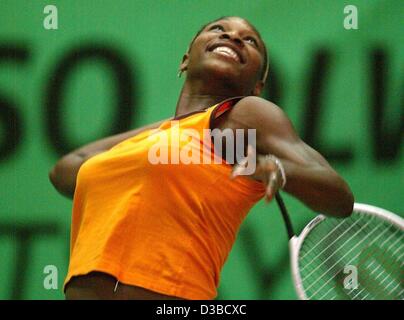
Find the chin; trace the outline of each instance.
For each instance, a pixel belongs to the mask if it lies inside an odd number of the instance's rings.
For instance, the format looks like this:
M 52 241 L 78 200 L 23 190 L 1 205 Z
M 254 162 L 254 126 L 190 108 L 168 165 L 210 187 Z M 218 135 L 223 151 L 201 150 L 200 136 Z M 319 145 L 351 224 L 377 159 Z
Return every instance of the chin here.
M 217 79 L 221 79 L 237 83 L 241 80 L 241 76 L 240 71 L 236 69 L 233 65 L 226 63 L 221 62 L 223 61 L 213 61 L 208 63 L 204 66 L 202 74 L 207 75 L 210 77 Z

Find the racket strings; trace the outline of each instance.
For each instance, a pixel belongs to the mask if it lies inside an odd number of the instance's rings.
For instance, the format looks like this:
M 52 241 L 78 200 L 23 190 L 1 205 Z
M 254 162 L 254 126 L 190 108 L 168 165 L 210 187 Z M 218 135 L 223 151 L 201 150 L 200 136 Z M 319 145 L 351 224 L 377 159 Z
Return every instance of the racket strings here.
M 344 262 L 344 258 L 346 258 L 351 251 L 352 253 L 354 249 L 367 239 L 370 235 L 376 231 L 377 231 L 377 229 L 373 229 L 371 233 L 367 234 L 364 239 L 363 239 L 353 247 L 346 253 L 340 258 L 336 261 L 330 258 L 332 258 L 336 255 L 338 250 L 342 249 L 342 247 L 337 249 L 335 253 L 334 251 L 326 260 L 326 261 L 331 260 L 331 261 L 335 261 L 331 266 L 327 265 L 327 267 L 326 271 L 319 276 L 307 289 L 308 290 L 309 290 L 311 286 L 312 288 L 316 282 L 317 283 L 325 276 L 330 272 L 331 274 L 334 269 L 335 273 L 330 277 L 330 279 L 314 292 L 313 295 L 317 294 L 321 289 L 331 281 L 340 273 L 342 264 Z M 352 262 L 353 258 L 351 258 L 348 262 L 348 264 Z M 355 259 L 359 254 L 354 257 Z M 379 237 L 381 236 L 380 234 Z
M 341 267 L 339 271 L 337 268 L 337 272 L 334 273 L 329 280 L 325 283 L 313 293 L 313 295 L 317 294 L 322 288 L 328 284 L 328 282 L 332 281 L 334 277 L 335 278 L 340 273 L 342 268 Z M 351 263 L 353 259 L 351 259 L 347 262 L 350 263 Z M 360 255 L 358 254 L 353 258 L 356 258 Z M 380 238 L 383 234 L 382 234 L 378 237 Z M 373 280 L 377 280 L 378 277 L 375 278 L 377 279 L 373 279 Z M 371 243 L 372 245 L 374 241 L 372 241 Z M 381 263 L 383 262 L 381 261 L 380 261 Z M 360 265 L 356 266 L 359 267 L 359 266 Z M 379 276 L 381 275 L 380 273 Z
M 300 274 L 302 279 L 302 284 L 308 297 L 314 299 L 330 299 L 403 298 L 403 278 L 402 274 L 403 258 L 403 235 L 402 230 L 388 222 L 369 215 L 357 214 L 343 220 L 327 218 L 315 227 L 307 236 L 302 244 L 299 259 Z M 354 287 L 346 290 L 343 285 L 344 279 L 348 276 L 344 271 L 348 265 L 353 265 L 358 271 L 359 289 Z
M 386 282 L 385 290 L 382 291 L 382 296 L 386 294 L 386 289 L 391 289 L 387 292 L 387 296 L 392 294 L 401 286 L 393 277 L 389 277 L 390 273 L 386 273 L 386 276 L 383 278 L 380 276 L 384 273 L 379 273 L 375 279 L 370 279 L 372 275 L 376 269 L 369 273 L 364 277 L 362 276 L 359 280 L 360 283 L 366 283 L 366 288 L 359 290 L 357 293 L 353 290 L 358 288 L 355 288 L 345 294 L 351 299 L 361 298 L 363 293 L 367 294 L 363 298 L 367 298 L 368 294 L 365 289 L 369 290 L 368 291 L 377 285 L 379 292 L 380 290 L 380 286 Z M 328 281 L 318 288 L 318 285 L 313 288 L 318 290 L 312 293 L 312 297 L 313 296 L 320 292 L 323 287 L 327 288 L 326 285 L 330 286 L 329 282 L 334 279 L 334 286 L 338 284 L 338 276 L 341 272 L 342 271 L 336 272 L 331 276 L 330 281 Z M 325 298 L 331 290 L 329 288 L 326 293 L 320 297 L 320 299 Z M 378 262 L 385 264 L 386 258 Z M 361 273 L 366 275 L 365 270 L 360 270 L 360 274 Z M 379 278 L 381 279 L 380 283 L 375 282 Z M 334 294 L 332 297 L 331 299 L 335 298 L 337 295 Z M 396 265 L 396 269 L 399 270 L 399 266 Z M 374 282 L 375 286 L 370 285 Z M 369 269 L 370 265 L 365 267 Z M 390 272 L 394 272 L 394 270 L 390 270 Z M 373 295 L 376 297 L 378 295 Z M 400 290 L 400 294 L 402 293 Z M 361 268 L 360 266 L 357 267 Z M 354 296 L 351 295 L 354 294 Z
M 365 257 L 364 263 L 359 262 L 358 267 L 360 276 L 358 281 L 367 284 L 357 292 L 353 288 L 347 293 L 353 301 L 358 298 L 365 299 L 370 297 L 371 298 L 376 299 L 380 297 L 385 297 L 386 295 L 390 295 L 399 287 L 400 283 L 397 279 L 391 276 L 391 272 L 395 273 L 396 271 L 400 272 L 401 266 L 393 260 L 388 261 L 390 255 L 382 255 L 375 268 L 370 272 L 366 272 L 377 260 L 372 257 L 373 254 L 378 254 L 377 249 L 370 250 Z M 388 251 L 399 242 L 400 238 L 397 238 L 390 246 L 386 248 L 382 246 L 395 234 L 398 233 L 398 229 L 392 234 L 386 238 L 380 246 L 381 249 L 385 249 Z M 379 272 L 380 273 L 372 279 L 371 276 L 382 267 L 390 269 L 390 272 Z M 391 253 L 394 255 L 399 251 L 400 247 L 398 247 Z M 391 284 L 396 284 L 393 291 L 389 288 Z M 387 279 L 392 279 L 384 286 L 382 286 Z M 386 275 L 381 281 L 377 281 L 382 275 Z M 381 290 L 383 292 L 377 292 Z
M 351 240 L 368 226 L 371 222 L 368 222 L 364 225 L 357 227 L 358 220 L 346 229 L 338 234 L 335 239 L 331 239 L 326 243 L 326 248 L 319 253 L 315 251 L 309 250 L 308 253 L 316 253 L 316 257 L 306 256 L 311 261 L 306 264 L 306 266 L 302 268 L 302 271 L 307 268 L 311 267 L 312 263 L 316 261 L 316 259 L 320 257 L 321 253 L 328 257 L 324 260 L 307 274 L 303 279 L 304 280 L 310 276 L 318 269 L 323 265 L 327 266 L 327 261 L 332 260 L 335 254 L 344 249 L 344 246 L 348 245 L 350 240 Z M 344 234 L 350 237 L 344 240 L 344 239 L 341 240 L 342 246 L 336 247 L 337 242 Z M 306 243 L 310 246 L 316 239 L 306 239 Z M 317 238 L 314 232 L 311 238 Z M 348 231 L 352 231 L 352 234 L 348 233 Z M 324 241 L 320 240 L 321 241 L 324 243 Z
M 319 235 L 320 239 L 321 240 L 314 245 L 313 249 L 308 250 L 300 259 L 304 259 L 309 254 L 316 253 L 316 256 L 313 258 L 309 258 L 312 260 L 316 259 L 318 257 L 328 249 L 338 240 L 345 234 L 349 232 L 359 221 L 360 220 L 358 220 L 342 232 L 336 232 L 334 233 L 335 237 L 330 237 L 331 233 L 326 235 L 324 238 L 321 238 L 321 235 Z M 320 243 L 325 243 L 328 245 L 322 251 L 318 253 L 315 249 Z M 307 239 L 308 243 L 313 246 L 313 241 L 315 241 L 315 239 Z M 344 223 L 346 221 L 342 221 L 344 222 L 338 224 L 332 231 L 333 232 L 334 231 Z M 307 264 L 306 266 L 302 268 L 303 272 L 305 268 L 310 266 L 310 264 Z
M 327 241 L 327 237 L 332 237 L 334 233 L 338 230 L 338 228 L 342 227 L 344 223 L 346 223 L 345 219 L 341 222 L 339 222 L 333 221 L 328 224 L 333 227 L 330 232 L 327 233 L 323 228 L 323 231 L 319 230 L 318 233 L 318 238 L 320 238 L 320 241 L 316 243 L 311 243 L 312 246 L 309 251 L 305 252 L 302 252 L 302 254 L 301 259 L 305 259 L 306 255 L 314 251 L 323 241 Z M 312 242 L 313 238 L 312 240 L 311 238 L 306 240 Z

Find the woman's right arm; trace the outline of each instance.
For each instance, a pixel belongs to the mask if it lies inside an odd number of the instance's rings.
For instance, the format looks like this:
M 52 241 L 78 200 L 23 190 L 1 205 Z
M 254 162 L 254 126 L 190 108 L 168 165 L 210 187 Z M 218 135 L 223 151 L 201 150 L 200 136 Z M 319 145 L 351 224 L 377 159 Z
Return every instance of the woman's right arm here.
M 112 136 L 90 143 L 62 157 L 50 171 L 49 174 L 49 179 L 57 191 L 66 197 L 73 198 L 76 182 L 77 175 L 82 164 L 91 157 L 108 150 L 117 144 L 136 135 L 145 130 L 157 128 L 163 122 L 171 120 L 171 118 L 133 130 Z

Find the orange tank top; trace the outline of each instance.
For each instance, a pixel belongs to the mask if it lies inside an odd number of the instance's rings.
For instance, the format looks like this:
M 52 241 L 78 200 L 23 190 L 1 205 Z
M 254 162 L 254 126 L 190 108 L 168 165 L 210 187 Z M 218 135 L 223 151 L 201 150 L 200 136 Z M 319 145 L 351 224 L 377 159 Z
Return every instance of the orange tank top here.
M 70 261 L 65 286 L 73 276 L 86 274 L 93 271 L 101 271 L 114 276 L 122 283 L 141 287 L 160 293 L 187 299 L 212 299 L 216 297 L 220 273 L 233 244 L 240 225 L 251 208 L 266 193 L 262 183 L 242 176 L 233 180 L 229 178 L 232 166 L 225 161 L 208 163 L 201 148 L 213 150 L 203 131 L 210 128 L 213 119 L 221 115 L 237 101 L 233 99 L 200 111 L 183 116 L 175 120 L 162 123 L 159 128 L 146 130 L 118 144 L 109 150 L 87 160 L 79 170 L 74 198 L 71 234 Z M 210 159 L 218 159 L 213 151 Z M 173 146 L 177 147 L 178 153 L 172 152 Z M 161 163 L 168 158 L 169 163 Z M 191 163 L 186 163 L 186 159 L 191 159 Z M 202 161 L 195 161 L 199 156 Z

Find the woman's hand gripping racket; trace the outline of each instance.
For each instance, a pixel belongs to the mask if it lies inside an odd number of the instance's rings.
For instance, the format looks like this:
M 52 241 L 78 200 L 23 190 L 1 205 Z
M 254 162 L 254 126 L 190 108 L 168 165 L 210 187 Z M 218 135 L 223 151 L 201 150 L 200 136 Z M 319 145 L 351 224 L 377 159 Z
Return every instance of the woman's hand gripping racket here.
M 283 188 L 286 183 L 286 178 L 284 170 L 282 165 L 279 159 L 272 155 L 263 155 L 257 154 L 254 148 L 250 145 L 248 145 L 247 152 L 247 156 L 241 160 L 238 164 L 234 165 L 231 175 L 231 178 L 234 178 L 239 175 L 247 175 L 248 168 L 249 164 L 253 163 L 257 165 L 255 165 L 255 170 L 253 174 L 248 174 L 248 176 L 256 180 L 262 181 L 266 187 L 266 191 L 265 198 L 268 203 L 275 195 L 280 188 Z

